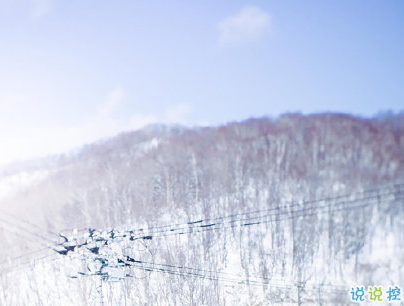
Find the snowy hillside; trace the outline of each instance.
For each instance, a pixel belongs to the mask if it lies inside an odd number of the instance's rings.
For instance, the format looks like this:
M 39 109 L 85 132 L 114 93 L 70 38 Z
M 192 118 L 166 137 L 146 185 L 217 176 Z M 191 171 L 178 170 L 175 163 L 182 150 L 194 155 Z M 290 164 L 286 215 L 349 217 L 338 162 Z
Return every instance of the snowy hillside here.
M 348 292 L 353 285 L 404 286 L 403 249 L 404 237 L 404 117 L 400 115 L 366 119 L 340 114 L 299 115 L 291 114 L 275 119 L 252 119 L 219 127 L 190 128 L 155 125 L 86 146 L 73 154 L 53 157 L 40 163 L 30 162 L 0 170 L 0 233 L 3 263 L 0 274 L 0 305 L 101 305 L 119 305 L 352 305 Z M 83 242 L 82 251 L 78 251 L 79 239 L 90 239 L 88 228 L 97 229 L 104 248 L 119 259 L 110 274 L 125 279 L 115 282 L 102 282 L 91 270 L 100 255 Z M 75 242 L 75 251 L 60 253 L 57 244 Z

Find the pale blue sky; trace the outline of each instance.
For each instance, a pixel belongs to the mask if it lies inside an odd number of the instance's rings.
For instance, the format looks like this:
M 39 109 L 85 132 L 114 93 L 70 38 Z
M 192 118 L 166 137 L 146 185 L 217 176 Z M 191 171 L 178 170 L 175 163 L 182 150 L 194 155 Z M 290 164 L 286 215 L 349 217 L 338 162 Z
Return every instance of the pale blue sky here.
M 368 0 L 344 1 L 157 1 L 16 0 L 0 0 L 0 164 L 16 159 L 27 158 L 65 151 L 85 143 L 126 130 L 135 129 L 152 122 L 195 124 L 218 124 L 267 115 L 275 116 L 288 111 L 299 111 L 306 113 L 326 111 L 343 112 L 369 116 L 383 110 L 404 110 L 404 1 L 372 1 Z

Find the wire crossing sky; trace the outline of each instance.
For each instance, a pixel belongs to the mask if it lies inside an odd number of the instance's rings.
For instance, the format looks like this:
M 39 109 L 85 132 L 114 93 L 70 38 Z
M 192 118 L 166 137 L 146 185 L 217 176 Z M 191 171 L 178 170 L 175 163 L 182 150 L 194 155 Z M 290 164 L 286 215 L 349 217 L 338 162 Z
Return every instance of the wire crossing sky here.
M 97 1 L 96 6 L 93 2 L 50 0 L 0 0 L 0 147 L 0 163 L 70 150 L 85 143 L 157 122 L 193 125 L 215 125 L 249 117 L 274 116 L 291 111 L 307 113 L 327 111 L 344 112 L 367 116 L 386 110 L 401 111 L 404 105 L 404 1 L 392 1 L 240 1 Z

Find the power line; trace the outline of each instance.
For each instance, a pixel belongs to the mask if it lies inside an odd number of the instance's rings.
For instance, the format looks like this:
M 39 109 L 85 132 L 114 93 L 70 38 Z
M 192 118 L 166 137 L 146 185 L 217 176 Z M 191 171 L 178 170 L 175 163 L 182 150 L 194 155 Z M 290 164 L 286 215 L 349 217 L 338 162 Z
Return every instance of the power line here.
M 295 202 L 287 203 L 283 205 L 281 204 L 275 207 L 264 209 L 233 214 L 214 218 L 210 218 L 195 220 L 184 223 L 180 223 L 168 225 L 157 226 L 145 228 L 146 229 L 140 228 L 132 231 L 138 231 L 142 232 L 145 230 L 149 231 L 155 229 L 171 227 L 178 226 L 183 226 L 195 224 L 204 222 L 208 222 L 226 219 L 232 218 L 234 217 L 247 215 L 273 211 L 275 210 L 295 207 L 300 206 L 311 205 L 320 202 L 329 202 L 335 200 L 346 198 L 363 194 L 374 193 L 379 193 L 384 190 L 391 190 L 392 188 L 396 188 L 400 189 L 404 187 L 404 183 L 402 183 L 389 186 L 385 186 L 381 188 L 376 189 L 376 188 L 364 191 L 332 197 L 328 197 L 324 198 L 307 201 Z M 377 194 L 373 196 L 378 196 Z
M 161 233 L 172 232 L 182 230 L 188 230 L 195 228 L 210 227 L 213 221 L 224 220 L 222 223 L 227 222 L 237 222 L 242 220 L 246 221 L 262 217 L 263 216 L 253 217 L 248 217 L 244 219 L 232 219 L 231 218 L 238 216 L 244 216 L 253 215 L 258 213 L 275 211 L 274 214 L 286 214 L 288 213 L 287 209 L 295 207 L 304 207 L 303 210 L 315 209 L 314 203 L 329 202 L 328 206 L 333 205 L 342 205 L 345 203 L 356 201 L 379 198 L 383 196 L 395 194 L 402 192 L 401 188 L 404 184 L 399 184 L 394 186 L 397 190 L 392 191 L 391 188 L 380 188 L 377 194 L 351 200 L 346 199 L 332 203 L 330 199 L 336 200 L 345 197 L 347 198 L 351 195 L 340 196 L 336 197 L 303 202 L 301 203 L 293 203 L 289 205 L 281 205 L 272 208 L 241 213 L 233 214 L 231 215 L 214 218 L 203 219 L 182 223 L 144 228 L 126 231 L 126 235 L 133 235 L 137 233 L 147 236 L 148 235 L 144 233 L 153 234 L 153 237 L 158 237 L 154 234 Z M 375 189 L 370 191 L 363 192 L 360 194 L 374 193 Z M 379 193 L 384 190 L 390 190 L 388 193 Z M 284 211 L 279 212 L 280 209 L 284 209 Z M 160 229 L 162 230 L 155 231 L 155 229 Z M 230 219 L 232 220 L 228 221 L 225 219 Z
M 11 234 L 18 236 L 24 239 L 32 239 L 32 237 L 27 236 L 27 235 L 20 232 L 16 232 L 11 230 L 8 228 L 4 226 L 0 226 L 0 228 L 1 228 L 6 231 L 10 233 Z M 35 241 L 35 243 L 49 248 L 50 247 L 42 242 Z M 0 221 L 5 222 L 4 220 L 0 219 Z
M 231 218 L 239 216 L 243 216 L 253 214 L 272 211 L 282 209 L 288 209 L 288 208 L 304 206 L 311 205 L 321 202 L 329 202 L 341 199 L 344 199 L 349 198 L 353 196 L 357 196 L 362 194 L 375 193 L 380 193 L 380 191 L 387 190 L 393 188 L 399 188 L 404 186 L 404 182 L 403 184 L 398 184 L 391 187 L 386 186 L 382 188 L 376 189 L 372 189 L 360 192 L 336 196 L 334 197 L 329 197 L 311 200 L 305 200 L 294 202 L 282 204 L 278 204 L 278 206 L 265 209 L 244 212 L 242 213 L 238 213 L 221 217 L 214 218 L 210 218 L 203 220 L 204 222 L 209 221 L 213 221 Z M 195 223 L 200 221 L 187 222 L 190 223 Z
M 258 223 L 238 224 L 228 224 L 228 227 L 222 225 L 225 223 L 220 223 L 221 227 L 210 227 L 198 230 L 200 231 L 204 231 L 216 229 L 220 229 L 239 226 L 246 226 L 263 223 L 277 221 L 299 217 L 315 215 L 322 212 L 333 213 L 339 211 L 343 211 L 352 210 L 369 206 L 374 202 L 362 203 L 365 200 L 375 200 L 375 196 L 370 196 L 360 199 L 355 199 L 338 203 L 341 207 L 333 207 L 329 206 L 333 203 L 324 204 L 323 206 L 310 207 L 304 209 L 287 211 L 288 215 L 284 215 L 281 219 L 282 214 L 278 213 L 272 214 L 263 217 L 275 216 L 275 219 L 263 220 Z M 144 265 L 144 262 L 137 260 L 130 260 L 131 262 L 121 266 L 134 266 L 145 271 L 155 271 L 184 276 L 195 276 L 201 278 L 213 280 L 218 280 L 228 282 L 246 282 L 246 280 L 235 280 L 231 278 L 225 277 L 220 274 L 221 277 L 213 276 L 207 271 L 199 270 L 195 268 L 189 268 L 162 264 L 153 264 L 148 266 Z M 269 285 L 274 286 L 276 285 L 274 281 L 270 283 L 266 280 L 257 281 L 249 278 L 246 283 L 256 285 Z M 394 192 L 394 200 L 402 199 L 402 194 L 403 192 Z M 332 286 L 325 290 L 323 285 L 322 287 L 310 290 L 316 290 L 320 289 L 324 290 L 338 291 L 339 289 L 334 290 Z M 381 199 L 379 194 L 377 198 L 378 203 L 385 203 L 389 199 Z M 109 277 L 107 272 L 102 273 L 102 266 L 97 275 L 103 276 L 105 274 L 107 279 Z M 171 270 L 172 268 L 183 269 L 180 271 Z M 118 267 L 109 265 L 107 260 L 106 267 Z M 294 286 L 301 287 L 303 285 L 294 284 Z M 382 196 L 391 195 L 391 193 L 386 193 Z M 238 220 L 239 221 L 245 221 L 247 218 Z M 113 240 L 115 236 L 111 235 L 111 239 Z M 322 210 L 320 209 L 328 208 L 328 210 Z M 191 233 L 198 232 L 199 231 L 194 231 Z M 173 233 L 177 235 L 180 233 Z M 311 283 L 310 286 L 314 286 Z M 160 267 L 155 267 L 157 265 Z
M 44 231 L 53 236 L 56 235 L 58 234 L 56 233 L 51 231 L 36 224 L 24 219 L 20 217 L 15 216 L 15 215 L 10 213 L 3 210 L 0 210 L 0 212 L 13 218 L 29 226 L 34 227 L 42 231 Z
M 46 250 L 50 250 L 51 248 L 50 246 L 54 244 L 55 242 L 54 241 L 39 234 L 34 231 L 27 230 L 26 228 L 20 225 L 14 223 L 1 217 L 0 216 L 0 221 L 9 226 L 1 226 L 2 229 L 12 234 L 20 237 L 24 239 L 25 240 L 27 239 L 45 247 L 41 249 L 29 252 L 12 258 L 9 258 L 6 260 L 11 261 L 16 261 L 27 256 Z M 39 241 L 35 241 L 31 239 L 34 237 L 42 239 Z M 13 228 L 20 230 L 18 232 L 14 231 L 9 228 L 10 226 Z M 46 244 L 40 241 L 44 241 L 48 244 Z M 13 217 L 17 220 L 19 218 Z
M 50 263 L 50 262 L 62 259 L 63 258 L 59 256 L 55 256 L 54 254 L 51 254 L 36 258 L 29 261 L 21 263 L 20 264 L 9 267 L 2 268 L 1 270 L 0 270 L 2 274 L 6 274 L 17 271 L 19 270 L 27 267 L 34 263 L 34 264 L 41 263 Z M 50 257 L 52 258 L 50 259 L 46 259 Z
M 367 200 L 376 199 L 373 195 L 372 197 L 368 197 L 339 203 L 340 207 L 336 207 L 335 203 L 329 203 L 322 206 L 311 207 L 298 210 L 293 210 L 280 213 L 279 212 L 263 216 L 259 216 L 260 219 L 257 222 L 257 217 L 254 218 L 256 222 L 250 222 L 251 218 L 247 219 L 231 220 L 228 224 L 224 223 L 212 224 L 208 227 L 199 226 L 196 230 L 194 228 L 190 228 L 186 231 L 167 234 L 154 235 L 147 239 L 157 238 L 183 234 L 209 231 L 218 229 L 222 229 L 255 225 L 262 224 L 300 217 L 312 216 L 321 213 L 333 213 L 339 211 L 353 210 L 366 207 L 374 203 L 370 202 L 363 204 L 357 204 Z M 104 244 L 115 239 L 115 237 L 112 232 L 110 237 L 94 241 L 100 241 Z M 63 254 L 65 256 L 70 249 L 74 250 L 74 246 L 68 246 Z M 395 200 L 399 199 L 398 197 L 401 193 L 395 192 Z M 98 254 L 98 249 L 103 246 L 98 246 L 96 252 L 91 250 L 92 253 Z M 379 203 L 383 200 L 378 196 L 377 200 Z M 139 237 L 136 239 L 145 239 L 145 236 Z M 236 223 L 234 222 L 248 222 L 250 223 Z M 334 204 L 333 208 L 329 205 Z M 78 245 L 79 248 L 82 245 Z
M 194 224 L 199 224 L 197 225 L 193 225 L 186 228 L 190 232 L 171 233 L 179 228 L 169 228 L 169 225 L 165 225 L 166 229 L 158 232 L 153 232 L 153 238 L 163 237 L 171 235 L 176 235 L 189 233 L 193 233 L 218 229 L 223 229 L 237 227 L 237 226 L 241 227 L 259 224 L 263 224 L 271 222 L 275 222 L 293 218 L 310 216 L 325 212 L 332 213 L 338 211 L 343 211 L 366 207 L 373 204 L 374 202 L 357 205 L 364 201 L 376 200 L 380 203 L 384 203 L 388 200 L 382 198 L 386 196 L 394 195 L 394 200 L 401 200 L 403 191 L 400 189 L 402 185 L 397 185 L 399 190 L 389 191 L 391 192 L 380 193 L 381 190 L 387 190 L 387 188 L 379 189 L 377 194 L 357 199 L 348 200 L 326 203 L 322 206 L 314 206 L 312 204 L 301 209 L 294 209 L 283 211 L 275 211 L 274 213 L 261 216 L 250 217 L 252 216 L 241 219 L 237 219 L 225 220 L 235 216 L 244 216 L 258 213 L 256 212 L 271 211 L 276 209 L 280 210 L 280 207 L 257 211 L 252 212 L 248 212 L 215 218 L 206 219 Z M 223 222 L 215 224 L 202 224 L 212 220 L 224 220 Z M 280 206 L 283 208 L 291 208 L 302 204 L 294 204 L 287 206 Z M 323 200 L 311 201 L 314 203 L 326 202 Z M 170 232 L 170 234 L 162 235 L 154 235 L 157 233 L 167 233 Z M 186 223 L 186 225 L 193 224 L 190 222 Z M 137 237 L 137 239 L 145 238 L 144 237 Z M 22 255 L 18 257 L 28 256 L 26 255 Z M 257 222 L 248 222 L 253 220 Z M 172 225 L 178 227 L 178 224 Z M 310 202 L 302 202 L 306 204 Z M 334 204 L 334 208 L 330 206 Z M 153 227 L 156 228 L 163 228 L 161 227 Z M 361 194 L 366 194 L 365 192 Z
M 278 212 L 271 214 L 252 218 L 248 218 L 228 221 L 229 225 L 225 226 L 224 227 L 225 223 L 219 223 L 215 226 L 211 227 L 201 227 L 193 229 L 197 227 L 192 227 L 188 228 L 189 232 L 172 233 L 164 235 L 153 235 L 153 238 L 167 237 L 167 236 L 201 232 L 210 231 L 218 229 L 224 229 L 238 227 L 242 227 L 280 221 L 293 218 L 311 216 L 325 211 L 316 211 L 319 209 L 325 208 L 329 208 L 332 203 L 330 203 L 323 206 L 311 207 L 305 208 L 300 210 L 296 210 L 283 212 Z M 341 208 L 337 209 L 334 207 L 326 212 L 332 213 L 338 211 L 361 208 L 371 205 L 371 203 L 366 204 L 352 206 L 349 206 L 345 208 Z M 334 203 L 334 205 L 346 205 L 349 203 L 355 203 L 360 201 L 378 198 L 380 197 L 380 193 L 379 195 L 370 197 L 337 203 L 338 204 Z M 258 218 L 264 219 L 256 222 L 251 223 L 237 224 L 233 224 L 236 222 L 247 222 L 252 220 L 252 219 L 256 220 Z M 160 232 L 172 232 L 172 229 L 168 229 Z M 280 216 L 285 214 L 291 214 L 288 216 L 284 216 L 284 218 L 279 218 Z M 272 217 L 278 217 L 273 219 L 265 219 L 266 218 L 270 218 Z M 402 193 L 395 192 L 396 196 Z M 382 195 L 392 194 L 391 193 L 382 194 Z M 18 256 L 23 257 L 24 255 Z M 396 198 L 396 200 L 401 198 Z M 314 209 L 315 211 L 311 211 Z
M 126 263 L 127 265 L 128 261 L 132 262 L 128 265 L 133 266 L 133 263 L 138 264 L 148 265 L 148 267 L 160 266 L 161 267 L 182 270 L 189 270 L 195 272 L 201 272 L 205 275 L 223 275 L 237 277 L 241 276 L 236 274 L 227 272 L 207 270 L 198 268 L 187 267 L 168 264 L 164 264 L 151 262 L 147 262 L 138 260 L 129 260 L 127 258 Z M 257 279 L 264 281 L 269 284 L 276 285 L 284 285 L 285 283 L 289 283 L 294 286 L 298 286 L 304 284 L 301 282 L 299 282 L 282 279 L 267 278 L 265 277 L 248 276 L 246 280 Z M 310 287 L 314 285 L 319 286 L 324 286 L 344 290 L 344 287 L 326 284 L 309 284 Z M 277 282 L 281 281 L 282 283 Z
M 329 292 L 347 292 L 345 287 L 334 286 L 325 284 L 313 284 L 311 283 L 306 285 L 301 283 L 295 282 L 293 283 L 284 279 L 283 283 L 273 282 L 271 279 L 259 277 L 254 277 L 242 278 L 238 275 L 220 272 L 210 273 L 210 271 L 180 266 L 176 266 L 163 264 L 149 263 L 142 261 L 137 261 L 133 263 L 122 265 L 110 266 L 110 268 L 119 268 L 128 267 L 150 272 L 160 272 L 185 277 L 194 277 L 214 281 L 219 281 L 233 283 L 240 285 L 269 286 L 268 287 L 286 290 L 290 289 L 295 290 L 299 287 L 304 288 L 304 290 L 313 291 L 321 290 Z M 103 273 L 86 273 L 80 272 L 80 276 L 99 276 Z M 125 276 L 128 277 L 134 278 L 134 276 L 125 272 Z M 233 276 L 237 276 L 238 278 L 227 277 L 227 275 Z M 179 271 L 170 269 L 170 267 L 178 269 Z M 197 271 L 195 272 L 190 272 L 185 270 Z M 200 272 L 206 272 L 204 273 L 198 273 Z M 159 266 L 161 267 L 154 267 Z
M 281 289 L 297 289 L 298 284 L 292 285 L 284 285 L 280 284 L 272 283 L 268 280 L 263 278 L 255 278 L 257 279 L 262 279 L 259 281 L 248 279 L 237 279 L 221 276 L 222 272 L 216 272 L 217 276 L 200 273 L 184 271 L 177 271 L 165 268 L 158 267 L 154 267 L 154 265 L 160 265 L 158 264 L 154 264 L 150 267 L 142 262 L 129 264 L 132 267 L 142 270 L 150 272 L 161 272 L 175 275 L 185 277 L 196 277 L 208 280 L 225 282 L 234 283 L 242 285 L 267 286 L 274 288 Z M 342 287 L 328 288 L 322 288 L 320 284 L 319 287 L 309 287 L 304 290 L 317 290 L 320 288 L 325 291 L 334 292 L 346 292 L 346 289 Z
M 345 198 L 349 198 L 353 196 L 364 195 L 370 193 L 379 193 L 382 191 L 387 190 L 391 191 L 393 193 L 392 189 L 396 189 L 401 190 L 402 187 L 404 187 L 404 183 L 398 183 L 391 185 L 386 185 L 382 187 L 378 188 L 374 188 L 358 192 L 351 193 L 332 197 L 326 197 L 318 199 L 310 200 L 304 200 L 296 202 L 291 202 L 283 204 L 278 204 L 278 206 L 259 210 L 237 213 L 229 215 L 211 218 L 200 219 L 181 223 L 172 224 L 156 226 L 131 230 L 133 232 L 138 232 L 151 231 L 155 229 L 168 228 L 179 226 L 184 226 L 196 224 L 204 222 L 209 222 L 219 220 L 232 218 L 234 217 L 271 211 L 299 206 L 310 205 L 320 202 L 331 201 Z M 78 229 L 78 231 L 87 231 L 89 228 L 81 228 L 83 229 Z M 373 196 L 378 196 L 377 194 Z
M 308 207 L 296 210 L 277 212 L 271 214 L 241 219 L 237 219 L 219 223 L 212 224 L 206 224 L 184 228 L 174 228 L 148 233 L 150 235 L 137 237 L 137 239 L 147 239 L 171 236 L 176 235 L 181 235 L 191 233 L 210 231 L 215 229 L 232 228 L 242 226 L 248 226 L 268 223 L 275 222 L 287 219 L 293 219 L 297 217 L 303 217 L 316 215 L 319 213 L 333 212 L 366 207 L 375 203 L 371 203 L 360 205 L 356 205 L 348 206 L 349 203 L 356 204 L 354 203 L 366 201 L 375 200 L 379 202 L 384 201 L 377 196 L 375 196 L 358 199 L 336 203 L 329 203 L 322 206 Z M 395 200 L 400 200 L 401 198 L 396 196 L 402 194 L 404 191 L 395 192 Z M 268 220 L 268 218 L 281 216 L 286 214 L 285 218 L 276 218 Z M 334 206 L 346 206 L 348 209 L 341 208 L 336 210 Z M 234 224 L 237 222 L 246 222 L 243 224 Z M 387 193 L 383 195 L 390 195 L 394 193 Z M 171 234 L 159 234 L 162 233 L 169 233 Z M 324 210 L 328 208 L 330 210 Z M 316 211 L 322 209 L 322 211 Z M 256 222 L 250 222 L 254 220 Z M 309 213 L 310 211 L 314 212 Z M 225 226 L 226 224 L 230 225 Z
M 28 230 L 19 225 L 12 223 L 12 222 L 1 217 L 0 216 L 0 221 L 1 221 L 9 225 L 19 229 L 24 232 L 31 235 L 41 239 L 47 242 L 51 242 L 52 244 L 56 243 L 50 239 L 43 236 L 34 232 Z
M 21 258 L 23 258 L 27 256 L 31 256 L 30 255 L 38 253 L 46 250 L 50 251 L 52 249 L 48 247 L 44 248 L 41 249 L 37 250 L 36 250 L 26 253 L 22 255 L 17 256 L 12 258 L 7 258 L 7 261 L 15 261 Z

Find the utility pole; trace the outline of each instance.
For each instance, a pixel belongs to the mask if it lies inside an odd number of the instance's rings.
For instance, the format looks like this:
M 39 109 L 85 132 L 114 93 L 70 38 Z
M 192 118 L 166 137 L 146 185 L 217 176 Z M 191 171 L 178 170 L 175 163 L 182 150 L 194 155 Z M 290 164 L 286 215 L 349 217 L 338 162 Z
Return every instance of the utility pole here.
M 297 286 L 298 300 L 298 306 L 301 306 L 302 305 L 302 301 L 301 297 L 303 289 L 303 288 L 302 284 L 298 284 Z
M 96 289 L 96 290 L 98 294 L 99 305 L 102 306 L 104 306 L 103 289 L 103 280 L 101 275 L 99 278 L 99 283 Z

